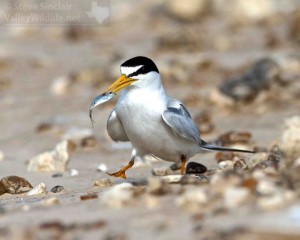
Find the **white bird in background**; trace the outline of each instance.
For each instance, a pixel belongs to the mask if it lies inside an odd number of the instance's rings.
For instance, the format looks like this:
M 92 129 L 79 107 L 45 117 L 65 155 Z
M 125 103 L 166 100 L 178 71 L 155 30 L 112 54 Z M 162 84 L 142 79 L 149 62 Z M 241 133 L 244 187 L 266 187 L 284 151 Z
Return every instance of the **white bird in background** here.
M 202 140 L 194 122 L 185 106 L 179 100 L 169 97 L 163 88 L 159 71 L 154 62 L 148 58 L 139 56 L 125 61 L 120 67 L 121 77 L 111 84 L 105 93 L 95 98 L 92 103 L 90 109 L 90 117 L 92 117 L 92 109 L 98 105 L 112 98 L 118 91 L 122 90 L 119 100 L 110 114 L 107 123 L 107 130 L 110 137 L 115 141 L 130 141 L 132 145 L 132 154 L 130 162 L 122 169 L 114 173 L 109 173 L 109 175 L 117 177 L 126 178 L 125 172 L 133 166 L 135 157 L 137 156 L 142 158 L 147 155 L 151 155 L 162 160 L 179 163 L 181 163 L 180 173 L 184 173 L 186 161 L 204 149 L 219 151 L 232 151 L 250 153 L 254 151 L 228 148 L 220 146 L 211 145 Z

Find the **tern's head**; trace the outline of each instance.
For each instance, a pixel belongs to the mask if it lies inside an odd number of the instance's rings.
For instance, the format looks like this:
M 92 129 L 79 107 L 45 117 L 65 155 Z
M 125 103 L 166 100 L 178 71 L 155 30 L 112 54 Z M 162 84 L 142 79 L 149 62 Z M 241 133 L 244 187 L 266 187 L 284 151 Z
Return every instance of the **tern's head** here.
M 121 64 L 120 69 L 122 75 L 106 90 L 109 92 L 113 92 L 115 93 L 124 88 L 130 85 L 141 88 L 149 86 L 154 85 L 160 84 L 160 77 L 158 69 L 155 64 L 151 59 L 142 56 L 138 56 L 130 59 Z

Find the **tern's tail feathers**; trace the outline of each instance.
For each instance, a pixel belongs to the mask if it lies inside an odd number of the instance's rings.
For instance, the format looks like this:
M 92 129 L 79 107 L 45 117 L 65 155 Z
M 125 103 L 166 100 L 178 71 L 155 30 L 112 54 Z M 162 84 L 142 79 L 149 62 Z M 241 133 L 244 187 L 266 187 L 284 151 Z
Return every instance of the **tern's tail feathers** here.
M 246 150 L 230 148 L 219 146 L 209 144 L 204 141 L 203 140 L 200 146 L 200 147 L 208 150 L 219 151 L 227 151 L 238 152 L 251 153 L 255 153 L 255 152 L 250 150 Z

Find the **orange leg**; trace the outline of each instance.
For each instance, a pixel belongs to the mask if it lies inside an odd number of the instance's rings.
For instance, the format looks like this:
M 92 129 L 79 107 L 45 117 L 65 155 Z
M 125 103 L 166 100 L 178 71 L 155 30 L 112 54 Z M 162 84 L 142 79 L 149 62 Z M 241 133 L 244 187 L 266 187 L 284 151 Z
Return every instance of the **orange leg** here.
M 111 176 L 118 177 L 125 179 L 127 178 L 126 175 L 126 171 L 134 165 L 134 159 L 132 159 L 127 165 L 120 170 L 116 172 L 112 173 L 108 173 L 107 171 L 107 174 Z
M 186 161 L 187 161 L 185 156 L 183 154 L 181 157 L 182 164 L 181 162 L 180 174 L 183 175 L 184 174 Z

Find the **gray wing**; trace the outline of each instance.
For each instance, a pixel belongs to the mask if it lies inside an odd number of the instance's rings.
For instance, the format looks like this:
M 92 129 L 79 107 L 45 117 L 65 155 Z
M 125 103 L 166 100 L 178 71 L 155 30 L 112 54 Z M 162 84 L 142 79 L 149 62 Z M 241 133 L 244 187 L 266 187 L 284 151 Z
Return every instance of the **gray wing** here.
M 110 115 L 107 122 L 107 131 L 112 140 L 117 141 L 122 141 L 124 142 L 129 141 L 128 137 L 125 131 L 121 122 L 117 116 L 117 115 L 114 109 L 110 114 Z
M 200 144 L 202 143 L 198 130 L 195 125 L 195 124 L 192 119 L 190 114 L 188 111 L 181 102 L 175 99 L 170 99 L 168 102 L 167 106 L 167 110 L 163 111 L 162 117 L 164 121 L 171 129 L 174 133 L 182 137 L 197 143 Z

